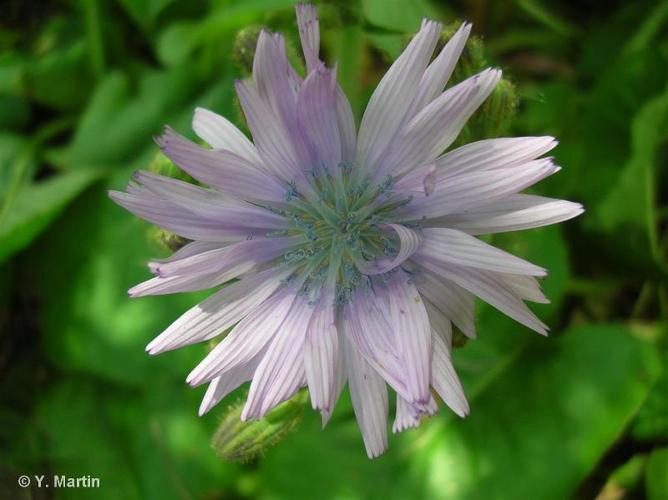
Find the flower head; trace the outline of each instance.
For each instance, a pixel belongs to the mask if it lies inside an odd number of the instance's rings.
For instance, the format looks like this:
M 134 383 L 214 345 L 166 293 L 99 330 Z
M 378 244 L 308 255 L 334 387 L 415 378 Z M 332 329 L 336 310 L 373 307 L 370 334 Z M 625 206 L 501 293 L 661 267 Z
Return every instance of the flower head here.
M 546 302 L 535 277 L 546 275 L 546 270 L 480 241 L 476 235 L 531 228 L 564 221 L 583 212 L 579 204 L 518 193 L 559 169 L 550 158 L 540 158 L 557 144 L 552 137 L 505 138 L 479 141 L 445 153 L 466 122 L 499 82 L 500 70 L 486 70 L 443 91 L 469 35 L 470 25 L 464 24 L 432 61 L 442 26 L 428 19 L 376 87 L 357 132 L 350 106 L 336 81 L 336 69 L 326 67 L 319 57 L 319 25 L 314 7 L 297 5 L 297 18 L 307 72 L 304 79 L 289 65 L 283 37 L 262 30 L 258 40 L 251 83 L 238 81 L 235 86 L 254 142 L 224 118 L 204 109 L 196 109 L 192 128 L 211 148 L 200 147 L 168 128 L 157 141 L 165 155 L 207 188 L 146 172 L 138 172 L 125 192 L 111 192 L 112 198 L 134 214 L 192 241 L 168 258 L 148 265 L 156 277 L 129 290 L 132 297 L 206 289 L 236 279 L 179 318 L 146 348 L 152 355 L 229 333 L 186 378 L 194 386 L 210 383 L 199 412 L 205 413 L 240 384 L 252 382 L 241 419 L 257 419 L 307 385 L 312 405 L 327 421 L 346 382 L 369 457 L 383 453 L 387 442 L 388 386 L 397 394 L 394 432 L 418 425 L 421 415 L 432 415 L 438 408 L 431 389 L 460 417 L 470 411 L 450 358 L 453 324 L 468 337 L 474 337 L 474 295 L 530 328 L 545 334 L 547 328 L 522 301 Z

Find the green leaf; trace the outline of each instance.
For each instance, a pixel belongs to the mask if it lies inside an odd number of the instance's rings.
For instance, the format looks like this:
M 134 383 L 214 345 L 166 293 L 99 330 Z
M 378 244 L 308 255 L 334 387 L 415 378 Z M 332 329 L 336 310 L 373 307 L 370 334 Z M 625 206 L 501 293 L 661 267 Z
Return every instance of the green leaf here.
M 601 228 L 608 231 L 627 225 L 635 226 L 644 232 L 651 248 L 657 249 L 656 220 L 655 207 L 656 171 L 660 148 L 668 139 L 668 86 L 663 93 L 647 102 L 635 116 L 631 124 L 631 155 L 623 167 L 616 184 L 597 208 L 597 221 Z M 634 200 L 629 204 L 627 200 Z
M 191 55 L 196 49 L 203 48 L 213 49 L 217 59 L 223 57 L 225 53 L 219 50 L 219 46 L 231 46 L 237 31 L 263 20 L 268 13 L 275 14 L 282 10 L 287 10 L 294 7 L 294 0 L 236 0 L 229 2 L 221 3 L 198 22 L 179 21 L 170 25 L 159 35 L 157 43 L 157 51 L 160 60 L 169 66 L 176 66 L 186 63 Z
M 174 0 L 118 0 L 118 1 L 140 27 L 145 30 L 152 28 L 158 15 L 168 6 L 176 1 Z
M 430 4 L 424 0 L 362 0 L 362 6 L 364 15 L 368 22 L 375 26 L 404 33 L 412 33 L 417 32 L 424 17 L 435 18 L 437 17 Z
M 99 177 L 100 172 L 89 171 L 58 174 L 46 180 L 26 185 L 19 189 L 10 207 L 4 207 L 0 215 L 0 262 L 25 247 L 59 215 L 68 203 Z
M 646 490 L 648 500 L 665 500 L 668 496 L 668 447 L 655 449 L 650 455 L 647 463 L 646 478 Z
M 429 424 L 424 436 L 411 444 L 416 458 L 411 465 L 411 473 L 423 479 L 424 489 L 415 493 L 426 498 L 444 491 L 454 498 L 569 498 L 606 451 L 619 437 L 646 397 L 661 368 L 656 346 L 633 337 L 629 329 L 621 325 L 588 325 L 572 329 L 559 338 L 534 339 L 518 349 L 480 389 L 471 388 L 470 382 L 465 385 L 473 395 L 471 416 L 467 420 L 435 419 Z M 516 476 L 521 470 L 521 480 Z
M 99 387 L 92 383 L 70 379 L 59 383 L 40 401 L 32 420 L 32 428 L 40 430 L 46 457 L 55 466 L 54 473 L 75 477 L 89 475 L 100 479 L 101 498 L 111 498 L 110 493 L 105 493 L 112 487 L 120 497 L 130 499 L 142 498 L 137 484 L 136 477 L 127 455 L 127 444 L 114 426 L 105 410 L 104 399 L 100 397 Z M 71 490 L 63 489 L 62 498 L 81 498 L 75 489 Z M 44 473 L 37 469 L 35 473 Z
M 664 369 L 663 373 L 655 385 L 646 402 L 640 410 L 632 428 L 632 434 L 634 438 L 643 441 L 660 440 L 664 440 L 668 439 L 668 369 Z M 664 366 L 668 367 L 668 354 L 664 354 Z
M 184 384 L 177 386 L 157 383 L 141 393 L 96 380 L 70 377 L 53 384 L 38 404 L 33 415 L 28 418 L 30 428 L 39 430 L 38 439 L 40 443 L 36 450 L 23 448 L 12 451 L 21 466 L 30 468 L 26 472 L 44 474 L 42 459 L 47 459 L 54 473 L 75 476 L 89 475 L 100 478 L 100 488 L 94 490 L 92 497 L 77 489 L 60 490 L 58 498 L 144 499 L 149 498 L 200 498 L 231 489 L 239 467 L 219 462 L 209 444 L 214 422 L 198 418 L 196 412 L 198 394 Z
M 97 186 L 75 202 L 63 218 L 50 230 L 31 256 L 40 264 L 40 287 L 44 307 L 42 312 L 47 354 L 55 364 L 64 370 L 88 372 L 120 382 L 142 385 L 154 382 L 156 378 L 182 379 L 202 355 L 201 347 L 181 350 L 158 357 L 149 357 L 145 352 L 145 345 L 181 314 L 196 304 L 203 294 L 186 294 L 130 299 L 125 292 L 132 286 L 152 277 L 145 266 L 148 260 L 156 255 L 158 249 L 150 245 L 147 233 L 149 226 L 113 203 L 107 196 L 103 186 Z M 111 185 L 118 188 L 129 179 L 129 171 L 122 170 Z
M 177 112 L 192 98 L 200 85 L 195 68 L 186 64 L 170 71 L 153 71 L 147 70 L 141 74 L 136 88 L 127 76 L 118 72 L 109 74 L 98 86 L 84 114 L 79 122 L 72 142 L 63 150 L 52 152 L 51 156 L 54 161 L 65 165 L 69 168 L 88 168 L 93 165 L 106 165 L 130 160 L 144 147 L 149 144 L 152 135 L 159 133 L 166 121 Z

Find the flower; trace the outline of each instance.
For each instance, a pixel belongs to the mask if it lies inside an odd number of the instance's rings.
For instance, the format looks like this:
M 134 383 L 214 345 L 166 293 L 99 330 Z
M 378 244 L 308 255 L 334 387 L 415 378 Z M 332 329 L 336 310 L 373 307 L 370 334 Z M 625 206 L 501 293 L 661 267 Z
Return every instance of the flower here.
M 526 326 L 544 335 L 548 328 L 526 306 L 523 301 L 547 302 L 535 277 L 545 276 L 547 270 L 480 241 L 476 235 L 532 228 L 564 221 L 582 213 L 580 204 L 518 193 L 559 170 L 551 158 L 540 158 L 557 144 L 552 137 L 503 138 L 478 141 L 445 153 L 466 122 L 494 88 L 502 73 L 496 69 L 486 70 L 443 91 L 471 31 L 464 23 L 432 61 L 442 26 L 428 19 L 378 84 L 356 133 L 351 107 L 336 80 L 336 68 L 327 68 L 319 58 L 319 21 L 311 5 L 297 5 L 297 21 L 307 69 L 304 79 L 288 63 L 283 37 L 264 30 L 259 34 L 251 83 L 238 81 L 235 86 L 254 143 L 222 116 L 198 107 L 192 128 L 212 149 L 199 146 L 168 128 L 157 141 L 165 155 L 207 188 L 146 172 L 137 172 L 125 192 L 109 193 L 116 202 L 143 219 L 192 241 L 171 256 L 148 264 L 155 277 L 129 290 L 132 297 L 207 289 L 236 279 L 184 314 L 146 347 L 152 355 L 228 333 L 186 379 L 193 387 L 209 382 L 199 413 L 204 414 L 239 385 L 251 381 L 241 420 L 257 419 L 307 385 L 312 405 L 326 423 L 346 382 L 369 458 L 380 455 L 387 447 L 388 386 L 397 394 L 394 432 L 419 425 L 420 417 L 438 410 L 432 390 L 457 414 L 464 417 L 470 410 L 451 362 L 452 324 L 468 337 L 475 338 L 474 295 Z

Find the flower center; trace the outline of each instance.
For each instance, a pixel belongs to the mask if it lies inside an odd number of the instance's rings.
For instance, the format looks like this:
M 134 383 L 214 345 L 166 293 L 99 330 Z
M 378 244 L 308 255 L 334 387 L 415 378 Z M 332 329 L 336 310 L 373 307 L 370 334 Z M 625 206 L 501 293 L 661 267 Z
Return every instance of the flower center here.
M 356 263 L 376 260 L 395 255 L 398 249 L 398 242 L 381 229 L 381 224 L 393 222 L 393 211 L 409 202 L 410 198 L 400 198 L 392 191 L 393 179 L 389 177 L 379 183 L 372 183 L 366 178 L 362 178 L 361 171 L 348 164 L 342 163 L 332 169 L 324 164 L 314 167 L 307 172 L 307 181 L 299 190 L 295 184 L 289 185 L 285 198 L 285 204 L 278 207 L 264 207 L 289 220 L 289 229 L 273 232 L 268 236 L 302 236 L 302 241 L 291 248 L 282 256 L 284 262 L 295 267 L 294 276 L 299 276 L 303 283 L 302 291 L 311 295 L 311 301 L 316 302 L 323 287 L 330 287 L 338 305 L 348 301 L 353 291 L 360 286 L 370 286 L 370 280 L 358 270 Z

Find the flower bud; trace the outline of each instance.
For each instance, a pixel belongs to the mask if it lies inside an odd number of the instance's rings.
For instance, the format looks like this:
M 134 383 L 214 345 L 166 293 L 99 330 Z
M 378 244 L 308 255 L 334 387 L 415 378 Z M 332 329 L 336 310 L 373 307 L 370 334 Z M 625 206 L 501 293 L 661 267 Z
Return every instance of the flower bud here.
M 252 25 L 240 30 L 237 34 L 233 45 L 232 54 L 233 59 L 236 63 L 244 77 L 250 76 L 252 72 L 253 62 L 259 35 L 262 29 L 260 25 Z
M 243 422 L 240 418 L 244 404 L 241 399 L 227 409 L 219 426 L 212 439 L 212 446 L 218 456 L 228 461 L 241 462 L 248 462 L 263 454 L 266 450 L 279 442 L 298 426 L 302 418 L 307 399 L 306 391 L 302 390 L 291 399 L 279 405 L 260 420 Z

